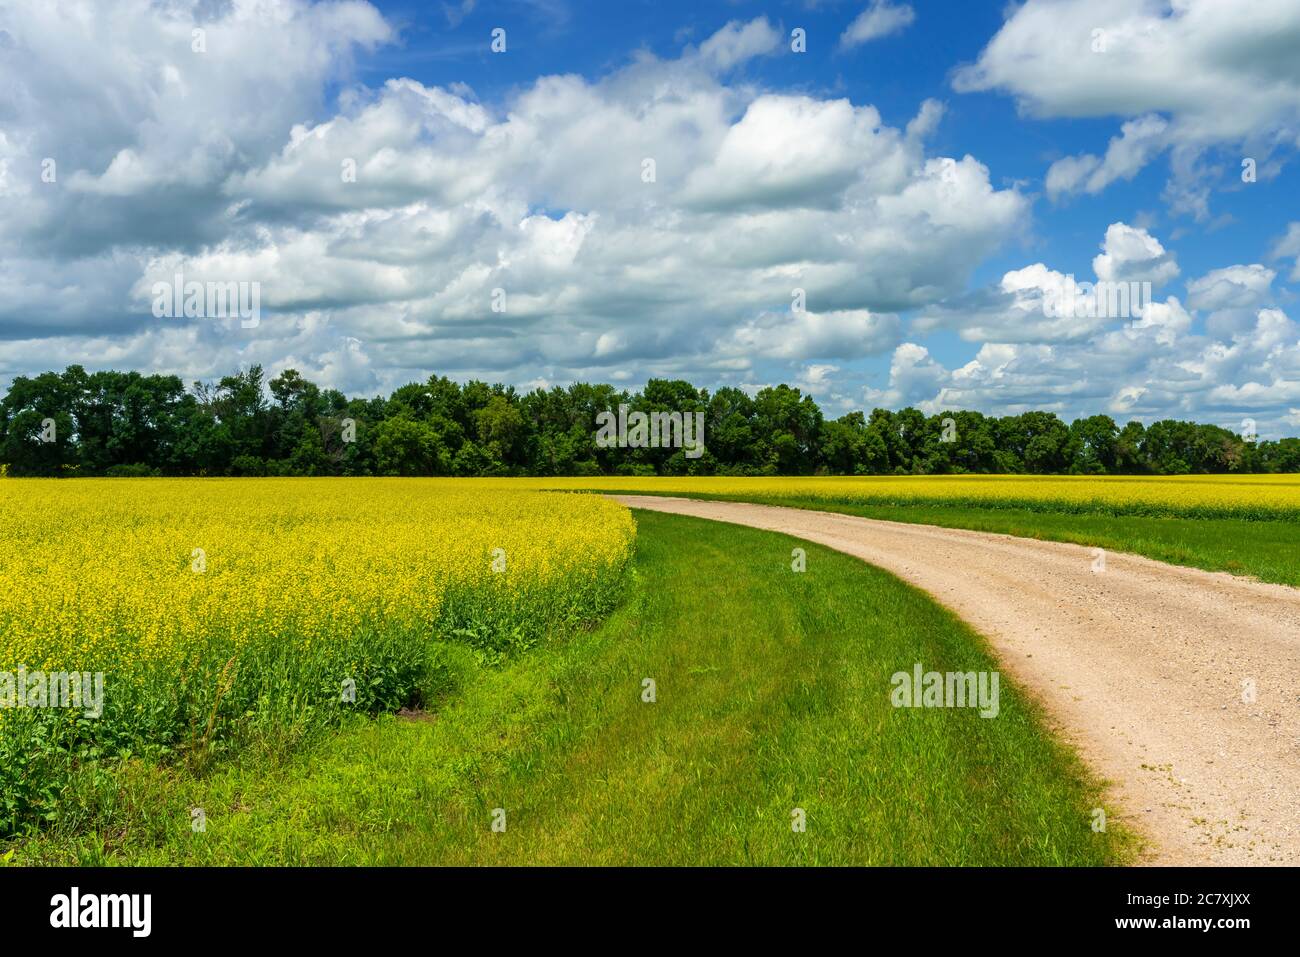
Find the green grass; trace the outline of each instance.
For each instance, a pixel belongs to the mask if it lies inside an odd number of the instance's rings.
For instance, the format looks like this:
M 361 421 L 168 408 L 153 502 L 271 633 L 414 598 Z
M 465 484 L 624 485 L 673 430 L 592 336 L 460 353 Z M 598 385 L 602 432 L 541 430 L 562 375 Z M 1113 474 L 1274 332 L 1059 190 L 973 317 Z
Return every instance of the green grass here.
M 1046 540 L 1069 542 L 1139 555 L 1174 564 L 1253 577 L 1266 582 L 1300 586 L 1300 523 L 1256 520 L 1175 518 L 999 508 L 980 508 L 963 505 L 877 505 L 784 496 L 745 495 L 741 496 L 670 492 L 671 497 L 744 502 L 818 510 L 886 520 L 992 532 Z M 657 494 L 643 490 L 623 492 L 611 486 L 607 494 Z
M 640 511 L 638 547 L 626 601 L 603 625 L 489 669 L 448 645 L 439 700 L 421 720 L 388 717 L 356 723 L 286 757 L 246 756 L 202 774 L 132 762 L 105 781 L 87 783 L 81 824 L 60 826 L 13 849 L 15 862 L 105 864 L 658 864 L 1099 865 L 1130 860 L 1135 841 L 1113 818 L 1106 834 L 1091 831 L 1091 809 L 1101 805 L 1100 789 L 1003 674 L 998 717 L 985 720 L 972 709 L 895 709 L 889 704 L 890 676 L 921 661 L 927 670 L 980 671 L 996 668 L 981 638 L 920 592 L 850 557 L 770 532 Z M 791 549 L 807 550 L 807 572 L 791 571 Z M 506 809 L 506 832 L 491 831 L 494 807 Z M 191 830 L 192 807 L 205 810 L 206 830 Z M 644 678 L 656 681 L 657 702 L 642 701 Z M 806 811 L 806 832 L 791 830 L 793 809 Z

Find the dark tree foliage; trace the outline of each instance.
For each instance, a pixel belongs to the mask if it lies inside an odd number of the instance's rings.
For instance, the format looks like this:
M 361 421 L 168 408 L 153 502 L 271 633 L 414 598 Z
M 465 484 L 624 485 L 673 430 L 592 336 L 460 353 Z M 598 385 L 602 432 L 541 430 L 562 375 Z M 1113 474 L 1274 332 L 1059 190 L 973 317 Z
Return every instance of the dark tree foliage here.
M 683 380 L 651 380 L 639 393 L 583 383 L 520 394 L 512 387 L 473 380 L 462 385 L 441 375 L 403 386 L 387 398 L 351 399 L 336 390 L 322 389 L 290 368 L 268 381 L 259 366 L 186 389 L 179 377 L 110 371 L 88 373 L 78 365 L 62 372 L 15 378 L 0 405 L 0 469 L 12 476 L 316 476 L 331 475 L 443 476 L 928 474 L 1001 473 L 1106 475 L 1300 471 L 1300 438 L 1253 442 L 1218 426 L 1171 420 L 1119 425 L 1105 414 L 1065 423 L 1052 412 L 1032 411 L 998 418 L 967 410 L 927 415 L 916 409 L 856 411 L 828 421 L 811 396 L 784 384 L 748 393 L 726 386 L 712 394 Z M 623 405 L 631 412 L 702 416 L 705 451 L 690 457 L 682 447 L 598 447 L 596 416 Z

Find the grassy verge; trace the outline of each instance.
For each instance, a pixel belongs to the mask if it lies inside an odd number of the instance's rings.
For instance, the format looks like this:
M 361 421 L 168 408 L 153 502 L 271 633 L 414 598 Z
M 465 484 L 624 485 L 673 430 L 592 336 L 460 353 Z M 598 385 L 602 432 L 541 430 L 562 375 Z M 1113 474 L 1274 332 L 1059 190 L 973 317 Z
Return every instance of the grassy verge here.
M 979 508 L 966 505 L 875 505 L 788 496 L 730 495 L 672 492 L 625 491 L 610 487 L 609 494 L 659 494 L 707 500 L 739 501 L 841 513 L 876 519 L 994 532 L 1024 537 L 1074 543 L 1134 554 L 1174 564 L 1255 577 L 1263 581 L 1300 586 L 1300 523 L 1255 520 L 1175 518 L 1012 509 L 999 507 Z
M 203 775 L 131 763 L 105 792 L 100 822 L 72 833 L 57 828 L 13 849 L 21 863 L 242 864 L 1106 864 L 1127 861 L 1133 842 L 1113 818 L 1108 833 L 1091 831 L 1091 809 L 1101 804 L 1099 788 L 1003 675 L 998 717 L 985 719 L 972 709 L 895 709 L 889 704 L 890 676 L 921 661 L 927 670 L 984 671 L 996 668 L 980 638 L 921 593 L 853 558 L 776 534 L 675 516 L 639 512 L 638 549 L 626 602 L 603 626 L 562 643 L 539 647 L 500 668 L 481 668 L 466 654 L 448 662 L 441 704 L 423 719 L 384 718 L 354 725 L 286 758 L 243 759 Z M 807 549 L 807 571 L 791 571 L 791 549 Z M 806 813 L 806 832 L 791 828 L 796 807 Z M 505 832 L 491 829 L 497 807 L 505 810 Z M 194 831 L 192 808 L 203 808 L 204 830 Z M 655 702 L 643 701 L 647 677 L 655 682 Z

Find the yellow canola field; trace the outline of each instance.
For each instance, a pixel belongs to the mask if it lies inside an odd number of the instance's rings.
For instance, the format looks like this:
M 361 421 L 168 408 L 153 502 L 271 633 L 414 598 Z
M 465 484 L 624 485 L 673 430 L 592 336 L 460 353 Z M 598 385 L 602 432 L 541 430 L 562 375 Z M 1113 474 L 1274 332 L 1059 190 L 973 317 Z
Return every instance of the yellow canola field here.
M 179 749 L 237 746 L 242 735 L 295 734 L 348 713 L 390 710 L 427 701 L 454 670 L 449 649 L 467 646 L 486 663 L 604 615 L 617 603 L 636 535 L 629 510 L 600 497 L 490 487 L 470 481 L 427 479 L 0 479 L 0 834 L 47 815 L 54 799 L 47 788 L 78 755 L 157 754 Z M 102 674 L 102 713 L 54 705 L 54 673 Z
M 1300 517 L 1300 475 L 1124 476 L 943 475 L 937 476 L 796 477 L 607 477 L 509 480 L 536 488 L 576 490 L 614 490 L 778 502 L 783 500 L 846 505 L 953 505 L 966 507 L 1200 518 L 1237 518 L 1251 520 L 1295 520 Z
M 91 670 L 184 659 L 220 634 L 233 650 L 270 634 L 303 644 L 344 639 L 361 629 L 385 626 L 433 626 L 448 596 L 485 588 L 524 617 L 540 615 L 616 573 L 629 558 L 636 529 L 626 508 L 596 497 L 501 490 L 456 480 L 347 479 L 175 480 L 0 481 L 0 665 Z M 545 607 L 527 607 L 528 596 L 547 601 Z

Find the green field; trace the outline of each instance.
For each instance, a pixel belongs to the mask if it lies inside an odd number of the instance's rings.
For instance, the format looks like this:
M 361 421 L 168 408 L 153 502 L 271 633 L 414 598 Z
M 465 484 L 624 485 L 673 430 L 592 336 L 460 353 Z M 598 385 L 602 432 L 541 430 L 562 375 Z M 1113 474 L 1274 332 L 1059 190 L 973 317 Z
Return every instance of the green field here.
M 8 848 L 14 863 L 151 864 L 692 864 L 1093 865 L 1128 862 L 1137 843 L 1113 816 L 1105 834 L 1090 828 L 1101 790 L 1003 674 L 999 715 L 987 720 L 971 709 L 897 709 L 890 706 L 890 675 L 921 661 L 927 670 L 984 671 L 996 668 L 982 639 L 921 593 L 850 557 L 772 533 L 675 516 L 638 512 L 637 552 L 624 603 L 606 622 L 491 668 L 460 645 L 443 646 L 424 714 L 354 721 L 289 753 L 252 749 L 205 771 L 133 761 L 69 781 L 68 805 L 78 809 L 38 836 Z M 807 549 L 807 572 L 791 571 L 791 549 Z M 646 677 L 657 685 L 654 703 L 641 700 Z M 491 829 L 496 808 L 505 809 L 505 832 Z M 793 830 L 795 808 L 805 811 L 806 831 Z M 194 808 L 203 810 L 204 828 L 194 830 Z

